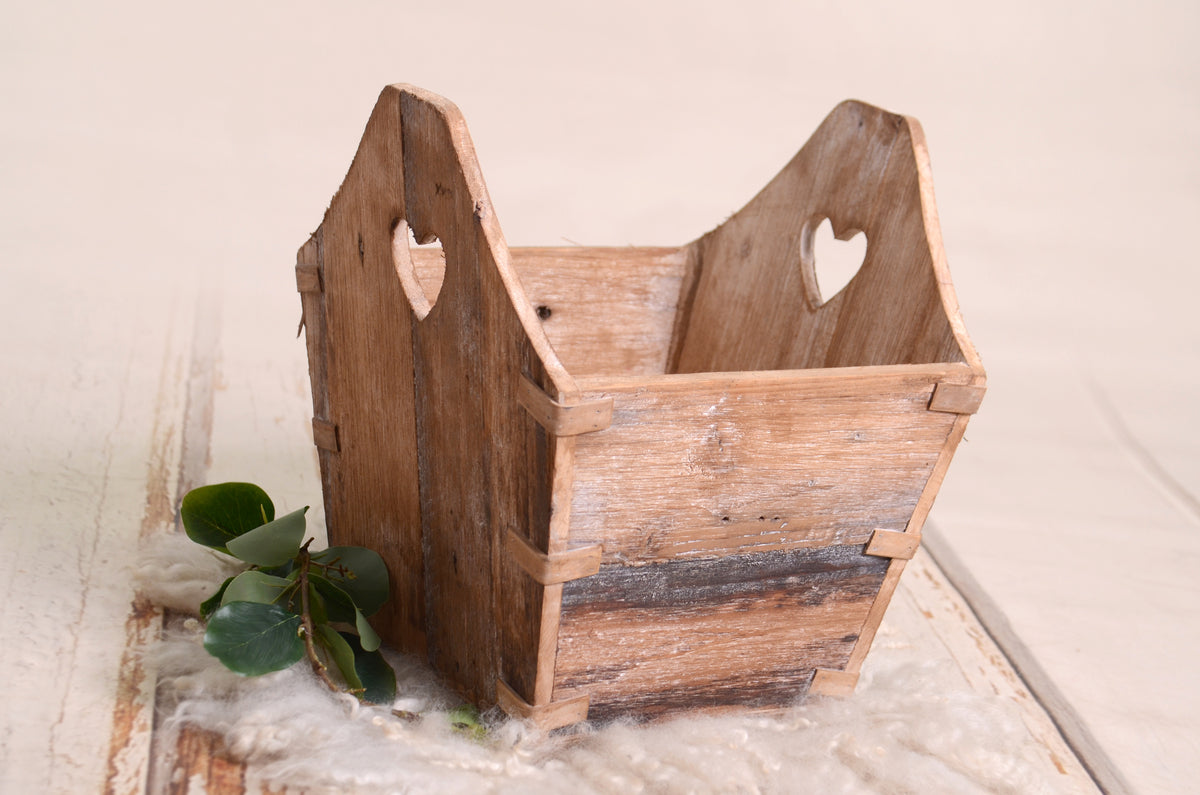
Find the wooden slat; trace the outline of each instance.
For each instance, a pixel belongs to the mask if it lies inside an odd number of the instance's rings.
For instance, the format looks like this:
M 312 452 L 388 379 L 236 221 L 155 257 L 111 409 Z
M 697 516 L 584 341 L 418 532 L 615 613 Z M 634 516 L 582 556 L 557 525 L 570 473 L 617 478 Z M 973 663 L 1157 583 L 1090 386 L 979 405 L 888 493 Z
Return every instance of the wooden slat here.
M 652 717 L 690 709 L 721 709 L 733 705 L 752 708 L 782 705 L 803 695 L 815 668 L 843 669 L 889 562 L 862 554 L 862 546 L 835 546 L 733 556 L 717 560 L 685 560 L 642 566 L 605 565 L 597 575 L 564 584 L 554 700 L 590 695 L 589 719 L 603 719 L 627 712 Z
M 576 437 L 576 471 L 571 514 L 571 540 L 576 545 L 603 544 L 605 562 L 659 563 L 678 557 L 709 557 L 742 552 L 867 542 L 877 528 L 904 530 L 940 455 L 956 416 L 927 412 L 926 405 L 935 382 L 971 374 L 962 364 L 900 367 L 579 380 L 589 396 L 614 398 L 614 420 L 609 430 Z
M 505 535 L 505 550 L 527 574 L 542 585 L 554 585 L 595 574 L 600 568 L 602 549 L 599 545 L 578 548 L 552 554 L 543 553 L 534 548 L 527 540 L 515 532 L 511 530 Z
M 587 694 L 566 700 L 552 702 L 536 707 L 526 702 L 508 685 L 503 680 L 499 680 L 496 687 L 498 705 L 512 717 L 530 721 L 539 728 L 546 731 L 570 725 L 588 719 L 589 700 Z
M 399 310 L 406 306 L 392 261 L 391 238 L 392 221 L 404 214 L 403 178 L 394 164 L 402 162 L 399 93 L 385 90 L 374 109 L 348 175 L 330 204 L 317 238 L 317 253 L 324 281 L 324 339 L 315 339 L 309 295 L 304 293 L 315 416 L 338 426 L 339 454 L 321 454 L 330 543 L 366 546 L 380 552 L 389 563 L 391 597 L 377 618 L 381 633 L 403 650 L 420 651 L 424 643 L 424 585 L 413 394 L 411 316 Z M 322 366 L 325 384 L 317 383 Z
M 314 440 L 314 444 L 323 451 L 335 453 L 339 451 L 338 430 L 336 426 L 326 421 L 320 419 L 314 418 L 312 422 L 312 428 Z
M 578 247 L 570 248 L 516 248 L 511 251 L 514 266 L 558 356 L 574 376 L 659 374 L 666 371 L 677 302 L 688 263 L 686 252 L 672 248 L 604 248 Z
M 541 622 L 547 609 L 544 589 L 502 553 L 503 532 L 514 531 L 536 548 L 550 550 L 554 480 L 553 469 L 563 451 L 556 436 L 537 424 L 519 402 L 520 387 L 528 379 L 554 402 L 567 406 L 579 403 L 578 391 L 555 355 L 513 269 L 460 113 L 450 102 L 415 88 L 397 88 L 402 116 L 404 201 L 403 216 L 417 241 L 440 240 L 445 257 L 444 282 L 428 315 L 413 325 L 415 403 L 430 659 L 472 698 L 485 704 L 496 702 L 495 671 L 526 701 L 536 701 L 539 650 L 544 640 Z
M 848 696 L 854 693 L 859 677 L 859 673 L 827 669 L 817 669 L 808 690 L 809 695 L 818 696 Z
M 977 413 L 986 392 L 986 387 L 982 386 L 955 384 L 944 383 L 936 386 L 928 408 L 932 411 L 937 411 L 962 414 L 972 414 Z
M 963 361 L 978 365 L 959 318 L 938 238 L 933 252 L 928 231 L 937 225 L 922 138 L 914 138 L 915 121 L 849 100 L 834 110 L 795 158 L 746 207 L 692 246 L 699 270 L 681 296 L 672 372 L 708 372 Z M 860 270 L 840 294 L 823 304 L 814 294 L 812 231 L 826 217 L 840 238 L 861 229 L 869 245 Z
M 322 292 L 323 289 L 319 266 L 315 264 L 307 264 L 301 263 L 296 265 L 296 272 L 297 290 L 301 293 L 307 293 Z
M 919 547 L 921 538 L 919 534 L 883 529 L 877 529 L 872 535 L 871 539 L 866 548 L 866 554 L 890 558 L 912 559 Z
M 602 430 L 611 424 L 613 405 L 612 398 L 586 401 L 572 405 L 564 405 L 550 398 L 542 389 L 527 378 L 522 378 L 518 391 L 518 401 L 542 427 L 555 436 L 572 436 Z

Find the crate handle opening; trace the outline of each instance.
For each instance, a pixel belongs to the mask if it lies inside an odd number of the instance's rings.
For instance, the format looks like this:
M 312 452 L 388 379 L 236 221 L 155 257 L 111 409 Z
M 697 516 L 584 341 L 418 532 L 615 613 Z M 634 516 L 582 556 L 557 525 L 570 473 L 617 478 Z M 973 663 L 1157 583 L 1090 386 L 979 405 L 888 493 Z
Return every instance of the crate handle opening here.
M 392 222 L 391 241 L 392 262 L 406 297 L 419 320 L 424 320 L 436 303 L 445 279 L 446 262 L 444 250 L 436 235 L 428 235 L 421 241 L 417 240 L 412 229 L 403 218 L 397 218 Z
M 865 264 L 870 242 L 865 232 L 853 227 L 836 229 L 831 218 L 823 215 L 808 219 L 802 230 L 800 244 L 802 277 L 810 309 L 816 310 L 834 298 L 849 284 Z

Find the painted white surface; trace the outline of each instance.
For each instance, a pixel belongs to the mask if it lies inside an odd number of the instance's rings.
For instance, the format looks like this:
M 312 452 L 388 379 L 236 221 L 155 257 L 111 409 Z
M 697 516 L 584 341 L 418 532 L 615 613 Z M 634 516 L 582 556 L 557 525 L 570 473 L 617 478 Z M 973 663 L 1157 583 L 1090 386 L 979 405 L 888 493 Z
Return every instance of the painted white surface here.
M 674 4 L 360 4 L 337 10 L 312 2 L 238 4 L 220 1 L 200 5 L 27 3 L 7 9 L 0 31 L 0 340 L 0 401 L 9 425 L 0 453 L 0 538 L 5 548 L 0 626 L 24 640 L 0 646 L 0 671 L 17 699 L 0 724 L 0 790 L 57 790 L 105 779 L 97 742 L 112 721 L 97 708 L 113 691 L 130 591 L 113 572 L 140 531 L 155 440 L 155 408 L 180 416 L 197 270 L 217 279 L 222 340 L 218 387 L 244 397 L 218 402 L 212 471 L 218 477 L 260 477 L 291 506 L 318 501 L 303 429 L 263 407 L 304 387 L 304 375 L 255 365 L 263 350 L 302 364 L 290 264 L 344 173 L 376 94 L 385 82 L 410 81 L 455 99 L 467 117 L 498 214 L 511 244 L 671 244 L 691 239 L 737 209 L 790 157 L 835 102 L 851 95 L 920 118 L 928 134 L 946 245 L 968 326 L 989 368 L 991 389 L 947 480 L 933 518 L 1133 784 L 1144 791 L 1179 791 L 1200 775 L 1200 690 L 1191 674 L 1197 635 L 1200 349 L 1193 230 L 1200 215 L 1200 58 L 1193 44 L 1200 18 L 1195 3 L 1010 3 L 984 11 L 962 2 Z M 12 764 L 50 749 L 47 767 Z

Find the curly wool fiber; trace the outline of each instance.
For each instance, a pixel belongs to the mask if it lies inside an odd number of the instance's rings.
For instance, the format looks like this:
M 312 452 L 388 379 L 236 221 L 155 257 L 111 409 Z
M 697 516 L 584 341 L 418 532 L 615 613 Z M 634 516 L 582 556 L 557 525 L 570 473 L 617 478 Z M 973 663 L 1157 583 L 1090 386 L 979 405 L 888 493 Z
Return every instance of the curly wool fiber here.
M 398 718 L 388 709 L 359 704 L 352 696 L 329 693 L 304 664 L 259 678 L 244 678 L 229 671 L 202 649 L 202 625 L 191 618 L 150 651 L 160 675 L 160 709 L 168 711 L 167 732 L 189 726 L 217 733 L 234 759 L 251 763 L 259 780 L 274 787 L 293 786 L 308 792 L 418 793 L 422 792 L 573 793 L 1035 793 L 1051 791 L 1031 761 L 1030 741 L 1010 705 L 965 687 L 947 692 L 948 672 L 916 660 L 905 643 L 889 643 L 883 631 L 854 699 L 814 699 L 773 716 L 688 717 L 649 725 L 586 724 L 567 734 L 546 735 L 500 715 L 488 715 L 490 730 L 481 742 L 454 731 L 447 713 L 458 703 L 422 661 L 389 654 L 398 676 L 398 708 L 420 715 L 415 721 Z M 225 575 L 194 553 L 193 549 L 157 547 L 143 569 L 152 570 L 169 556 L 173 580 L 149 586 L 147 592 L 165 600 L 191 595 L 207 571 L 206 597 Z

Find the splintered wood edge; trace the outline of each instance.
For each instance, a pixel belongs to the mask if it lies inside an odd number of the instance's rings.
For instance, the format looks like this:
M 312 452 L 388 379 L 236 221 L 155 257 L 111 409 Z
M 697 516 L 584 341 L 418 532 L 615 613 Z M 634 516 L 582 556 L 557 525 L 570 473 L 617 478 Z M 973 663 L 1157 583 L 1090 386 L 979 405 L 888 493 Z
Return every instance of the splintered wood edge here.
M 566 405 L 556 402 L 537 385 L 526 377 L 522 377 L 518 394 L 519 403 L 549 432 L 557 436 L 572 436 L 606 429 L 611 425 L 613 412 L 613 401 L 612 397 L 570 405 Z
M 985 386 L 955 384 L 942 382 L 937 384 L 932 395 L 928 408 L 933 411 L 970 415 L 977 413 L 986 392 Z
M 512 717 L 532 722 L 541 730 L 549 730 L 563 727 L 586 720 L 591 698 L 586 694 L 570 699 L 535 706 L 527 703 L 501 679 L 497 678 L 496 683 L 497 700 L 500 707 Z
M 542 585 L 554 585 L 596 574 L 600 568 L 602 549 L 601 545 L 593 545 L 551 554 L 542 553 L 510 528 L 506 535 L 505 544 L 507 552 L 521 568 Z
M 909 560 L 915 555 L 921 540 L 920 534 L 886 529 L 875 529 L 866 548 L 866 554 L 881 557 Z
M 807 694 L 812 695 L 842 697 L 852 695 L 855 690 L 859 677 L 859 673 L 855 671 L 841 671 L 829 669 L 816 669 Z

